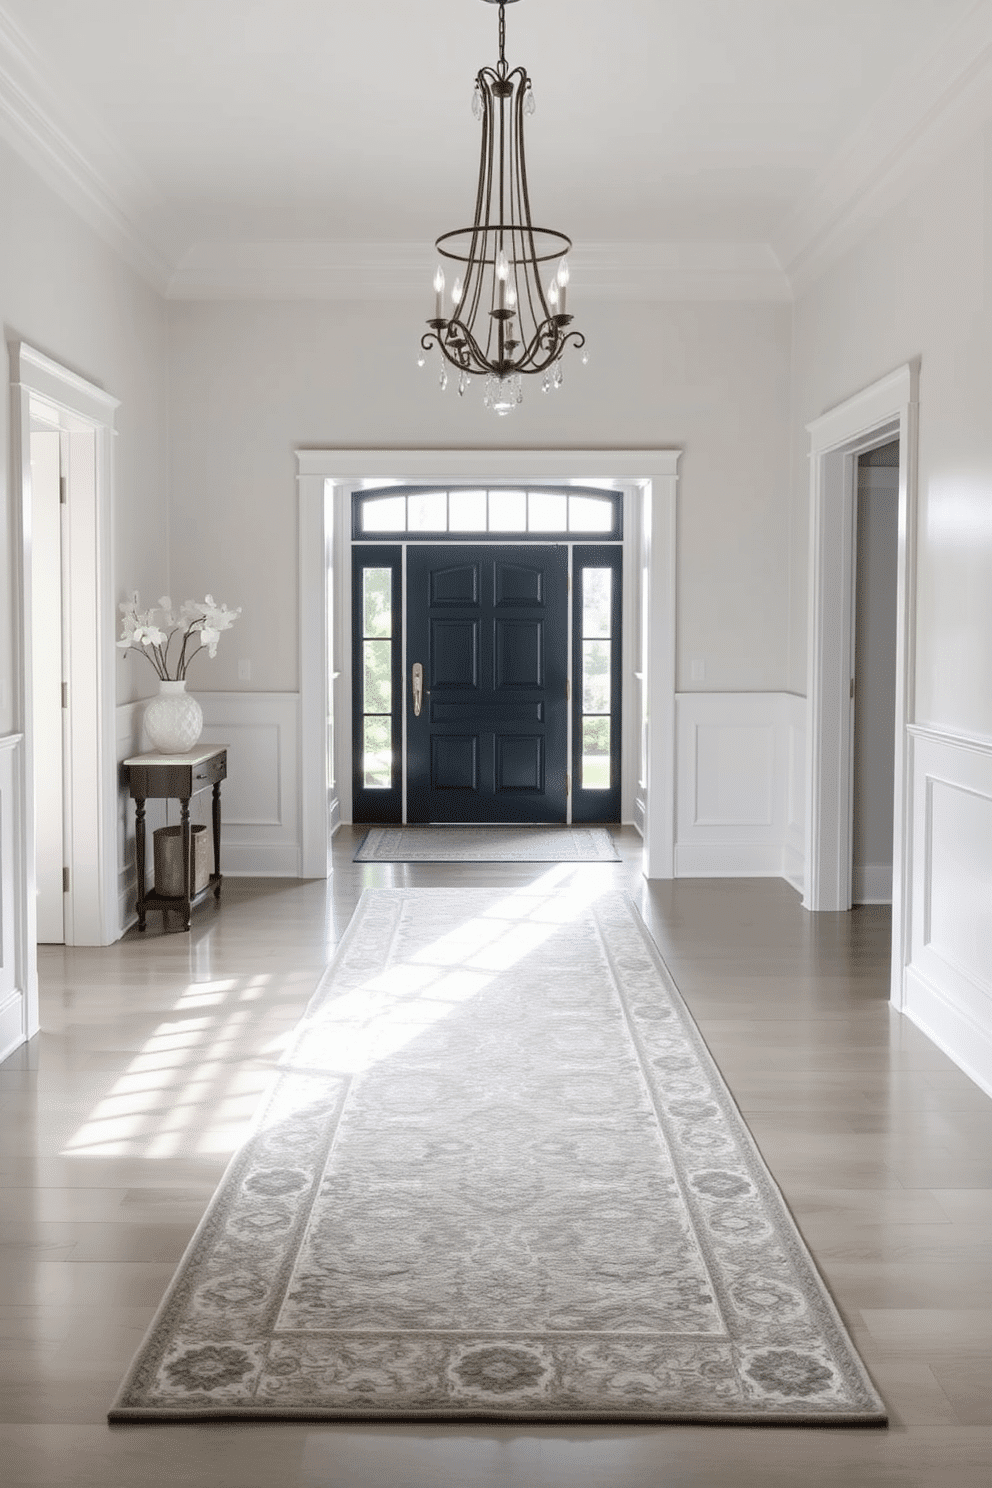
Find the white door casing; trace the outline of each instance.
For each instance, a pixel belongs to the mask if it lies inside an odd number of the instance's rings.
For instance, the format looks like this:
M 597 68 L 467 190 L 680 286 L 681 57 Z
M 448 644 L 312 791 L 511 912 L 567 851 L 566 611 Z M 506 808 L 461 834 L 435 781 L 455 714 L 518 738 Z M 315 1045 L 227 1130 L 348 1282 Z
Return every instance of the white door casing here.
M 909 726 L 915 720 L 915 623 L 919 362 L 916 358 L 810 423 L 810 483 L 809 614 L 807 685 L 807 790 L 804 906 L 811 910 L 848 910 L 851 905 L 852 827 L 851 689 L 853 673 L 853 584 L 858 455 L 893 438 L 899 439 L 899 484 L 894 800 L 892 912 L 892 1001 L 902 1007 L 903 970 L 908 958 L 908 870 L 911 857 L 908 766 Z
M 118 936 L 116 812 L 117 808 L 112 547 L 113 451 L 115 412 L 120 403 L 106 392 L 20 341 L 9 344 L 14 412 L 12 435 L 15 478 L 21 490 L 17 544 L 19 651 L 17 714 L 26 739 L 21 853 L 25 885 L 24 931 L 30 952 L 28 1036 L 37 1028 L 35 946 L 35 850 L 33 753 L 29 745 L 34 733 L 32 670 L 32 563 L 30 433 L 33 408 L 65 433 L 68 445 L 68 476 L 63 531 L 65 546 L 64 614 L 67 717 L 65 734 L 66 848 L 69 888 L 65 901 L 65 939 L 68 944 L 111 944 Z
M 350 726 L 340 727 L 340 720 L 350 720 L 350 496 L 355 489 L 387 483 L 532 482 L 580 483 L 611 482 L 629 489 L 634 500 L 625 502 L 626 565 L 624 632 L 624 798 L 644 797 L 645 876 L 671 878 L 674 853 L 675 539 L 679 451 L 366 450 L 326 449 L 297 450 L 300 509 L 301 668 L 301 809 L 302 873 L 309 877 L 326 877 L 333 802 L 328 799 L 332 768 L 339 783 L 351 781 Z M 631 767 L 641 723 L 639 707 L 645 715 L 647 790 L 642 790 Z M 328 717 L 336 717 L 337 766 L 329 766 L 327 757 Z M 646 569 L 627 544 L 640 545 L 642 523 L 650 538 Z M 643 629 L 636 623 L 641 585 L 647 619 Z M 333 649 L 330 643 L 329 594 L 334 588 Z M 341 802 L 341 819 L 350 820 L 350 803 Z M 639 655 L 642 635 L 647 655 Z

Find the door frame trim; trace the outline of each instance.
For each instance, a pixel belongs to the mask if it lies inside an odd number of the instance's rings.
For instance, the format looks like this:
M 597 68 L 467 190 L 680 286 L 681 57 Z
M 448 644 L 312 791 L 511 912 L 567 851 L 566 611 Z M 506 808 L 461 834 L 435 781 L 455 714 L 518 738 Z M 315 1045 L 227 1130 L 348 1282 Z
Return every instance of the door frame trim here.
M 300 508 L 301 798 L 302 873 L 309 878 L 328 874 L 330 835 L 337 820 L 345 818 L 340 787 L 351 780 L 334 760 L 328 760 L 327 735 L 329 721 L 337 720 L 333 735 L 340 746 L 350 715 L 350 494 L 364 485 L 498 481 L 588 484 L 599 481 L 623 485 L 633 494 L 625 518 L 625 582 L 641 620 L 629 642 L 632 664 L 624 682 L 639 683 L 642 754 L 634 790 L 645 843 L 644 870 L 646 878 L 672 878 L 674 869 L 674 825 L 676 554 L 677 491 L 681 450 L 652 448 L 636 450 L 410 449 L 385 450 L 327 447 L 296 450 Z M 632 757 L 624 740 L 624 764 Z
M 851 706 L 854 555 L 858 455 L 893 438 L 899 438 L 899 487 L 893 844 L 891 1001 L 900 1008 L 903 1001 L 903 969 L 909 958 L 908 942 L 911 845 L 909 727 L 915 720 L 915 642 L 919 396 L 920 362 L 917 357 L 807 425 L 810 441 L 810 505 L 806 847 L 804 907 L 814 911 L 843 911 L 851 908 L 852 820 Z
M 64 762 L 71 804 L 66 820 L 65 857 L 70 873 L 65 920 L 65 944 L 108 945 L 119 937 L 117 882 L 117 785 L 116 776 L 112 542 L 113 522 L 113 456 L 117 399 L 21 340 L 9 342 L 12 407 L 12 452 L 16 502 L 17 671 L 16 722 L 25 739 L 22 779 L 22 868 L 25 898 L 20 931 L 26 951 L 26 1037 L 37 1031 L 36 889 L 33 755 L 28 745 L 33 736 L 31 486 L 30 435 L 32 403 L 43 403 L 56 412 L 60 427 L 84 431 L 94 439 L 94 480 L 74 480 L 71 463 L 67 497 L 65 627 L 72 640 L 67 655 L 69 724 Z

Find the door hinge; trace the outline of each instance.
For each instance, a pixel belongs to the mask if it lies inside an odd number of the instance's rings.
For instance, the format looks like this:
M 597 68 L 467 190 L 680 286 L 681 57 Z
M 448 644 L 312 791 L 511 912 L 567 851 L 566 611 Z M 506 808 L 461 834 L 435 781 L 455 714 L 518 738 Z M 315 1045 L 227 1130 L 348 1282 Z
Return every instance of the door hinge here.
M 570 680 L 566 678 L 566 685 L 565 689 L 566 693 L 566 702 L 570 701 Z
M 66 894 L 70 892 L 70 870 L 66 865 L 63 869 L 63 893 Z
M 68 683 L 64 681 L 61 684 L 61 705 L 62 709 L 66 709 L 68 706 Z
M 572 585 L 572 581 L 571 574 L 567 572 L 566 576 L 567 580 L 567 593 L 571 593 Z
M 570 795 L 571 791 L 571 776 L 569 772 L 566 772 L 566 796 Z
M 855 697 L 855 679 L 852 677 L 850 681 L 850 697 L 852 701 Z
M 64 475 L 60 475 L 59 480 L 60 504 L 67 505 L 67 477 Z

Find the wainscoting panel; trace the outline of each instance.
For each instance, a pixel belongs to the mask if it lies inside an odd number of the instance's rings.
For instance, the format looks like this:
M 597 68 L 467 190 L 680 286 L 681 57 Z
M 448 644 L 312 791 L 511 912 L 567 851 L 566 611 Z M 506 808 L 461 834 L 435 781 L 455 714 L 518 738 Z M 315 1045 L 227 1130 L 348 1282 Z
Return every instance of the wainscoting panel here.
M 236 876 L 300 876 L 301 866 L 299 782 L 299 695 L 295 693 L 207 693 L 195 692 L 204 713 L 203 743 L 228 745 L 228 776 L 222 787 L 222 872 Z M 210 792 L 196 798 L 190 815 L 196 822 L 209 822 Z M 170 821 L 178 821 L 178 809 L 170 806 Z
M 802 876 L 805 700 L 783 693 L 682 693 L 676 698 L 676 826 L 676 872 L 678 876 L 784 876 L 799 887 Z
M 910 756 L 913 805 L 910 917 L 910 959 L 905 978 L 905 1012 L 991 1095 L 992 1091 L 992 744 L 912 726 Z
M 23 738 L 19 734 L 0 737 L 0 1060 L 5 1058 L 24 1042 L 27 1035 L 27 1003 L 23 940 L 22 903 L 18 904 L 18 886 L 23 884 L 24 856 L 19 804 L 23 757 Z

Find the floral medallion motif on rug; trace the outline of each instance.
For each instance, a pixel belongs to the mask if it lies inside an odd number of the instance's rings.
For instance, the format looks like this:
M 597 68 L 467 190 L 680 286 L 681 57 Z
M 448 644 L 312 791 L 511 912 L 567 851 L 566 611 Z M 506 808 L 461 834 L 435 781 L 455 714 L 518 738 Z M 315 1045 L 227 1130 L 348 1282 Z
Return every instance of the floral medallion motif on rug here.
M 615 862 L 620 860 L 609 831 L 603 827 L 566 826 L 454 826 L 372 827 L 355 851 L 354 862 Z
M 556 870 L 521 890 L 367 890 L 300 1027 L 249 1138 L 230 1165 L 109 1415 L 112 1421 L 279 1418 L 885 1424 L 882 1405 L 742 1118 L 642 922 L 626 896 L 583 889 Z

